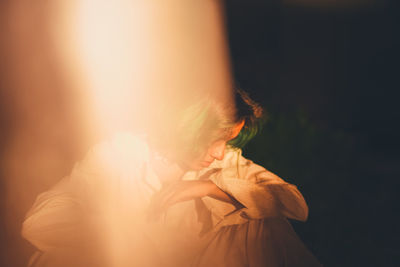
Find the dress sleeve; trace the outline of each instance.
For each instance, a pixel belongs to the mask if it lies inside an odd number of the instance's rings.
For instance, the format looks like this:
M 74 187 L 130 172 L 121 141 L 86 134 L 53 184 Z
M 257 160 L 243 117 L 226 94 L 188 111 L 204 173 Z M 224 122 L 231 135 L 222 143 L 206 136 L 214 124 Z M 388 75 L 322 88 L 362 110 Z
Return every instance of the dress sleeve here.
M 82 244 L 83 241 L 88 239 L 82 237 L 87 234 L 90 228 L 84 229 L 83 216 L 83 206 L 79 199 L 65 189 L 68 182 L 68 176 L 58 183 L 56 187 L 39 195 L 31 209 L 28 212 L 22 225 L 22 236 L 41 251 L 47 251 L 54 248 Z
M 110 140 L 101 143 L 95 146 L 90 150 L 82 161 L 76 163 L 70 175 L 65 177 L 52 188 L 37 197 L 32 207 L 28 212 L 22 225 L 21 235 L 40 250 L 45 251 L 65 246 L 78 245 L 84 245 L 88 242 L 95 242 L 96 233 L 99 220 L 103 220 L 107 212 L 114 211 L 117 207 L 121 209 L 136 211 L 140 201 L 132 197 L 140 198 L 147 198 L 151 189 L 147 186 L 138 186 L 144 183 L 140 180 L 146 176 L 141 174 L 145 169 L 146 147 L 141 146 L 136 140 L 124 135 L 119 135 Z
M 242 219 L 258 219 L 272 217 L 284 217 L 304 221 L 308 218 L 308 207 L 302 195 L 295 185 L 290 184 L 271 172 L 249 160 L 245 159 L 241 154 L 241 150 L 232 150 L 228 156 L 228 162 L 224 162 L 220 171 L 209 178 L 222 190 L 237 200 L 243 206 L 224 216 L 223 224 L 231 224 L 242 221 Z
M 37 197 L 33 205 L 26 215 L 22 227 L 21 235 L 41 251 L 48 251 L 56 248 L 68 246 L 74 246 L 87 240 L 89 240 L 83 236 L 88 233 L 88 221 L 84 211 L 88 208 L 89 204 L 88 200 L 93 200 L 91 204 L 94 204 L 94 192 L 100 192 L 101 188 L 105 188 L 104 182 L 113 172 L 115 177 L 114 167 L 110 159 L 114 158 L 112 146 L 110 142 L 104 142 L 91 148 L 82 161 L 75 164 L 70 175 L 63 178 L 49 190 L 42 193 Z

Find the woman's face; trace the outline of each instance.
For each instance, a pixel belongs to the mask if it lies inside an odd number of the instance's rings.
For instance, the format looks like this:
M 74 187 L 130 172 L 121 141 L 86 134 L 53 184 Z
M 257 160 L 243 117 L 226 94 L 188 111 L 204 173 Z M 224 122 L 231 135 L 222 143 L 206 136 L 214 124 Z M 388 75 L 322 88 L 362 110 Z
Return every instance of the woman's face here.
M 230 135 L 219 139 L 211 143 L 204 153 L 199 157 L 189 162 L 185 162 L 187 169 L 194 170 L 200 170 L 204 168 L 209 167 L 215 159 L 222 160 L 224 157 L 226 146 L 229 141 L 237 137 L 244 125 L 245 120 L 243 120 L 231 128 Z

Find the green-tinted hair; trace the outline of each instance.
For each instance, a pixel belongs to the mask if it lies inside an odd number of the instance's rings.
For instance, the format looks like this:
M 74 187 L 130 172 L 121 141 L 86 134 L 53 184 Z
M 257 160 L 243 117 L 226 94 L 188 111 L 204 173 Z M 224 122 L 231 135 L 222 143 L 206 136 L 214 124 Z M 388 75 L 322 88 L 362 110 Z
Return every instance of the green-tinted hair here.
M 157 117 L 154 121 L 157 125 L 149 133 L 149 140 L 152 146 L 159 152 L 167 158 L 173 161 L 180 161 L 191 158 L 195 158 L 204 152 L 211 143 L 225 135 L 229 136 L 232 128 L 243 120 L 245 120 L 244 127 L 236 138 L 230 141 L 228 145 L 241 148 L 252 138 L 258 133 L 261 128 L 263 120 L 263 111 L 261 107 L 251 99 L 244 91 L 237 89 L 234 93 L 234 101 L 221 102 L 213 95 L 200 94 L 200 96 L 178 101 L 174 103 L 169 102 L 160 107 Z
M 164 103 L 160 109 L 156 121 L 158 126 L 153 128 L 149 135 L 149 141 L 154 148 L 170 160 L 179 161 L 190 158 L 195 158 L 204 152 L 208 145 L 219 138 L 224 130 L 230 130 L 235 124 L 235 120 L 233 104 L 223 106 L 213 95 L 199 94 L 199 96 L 190 98 L 185 101 L 180 100 L 174 103 Z
M 229 142 L 229 145 L 239 148 L 243 148 L 252 138 L 260 132 L 265 121 L 266 117 L 262 107 L 257 103 L 251 99 L 247 93 L 240 89 L 235 89 L 235 95 L 236 117 L 237 122 L 245 121 L 244 125 L 238 136 L 234 139 Z

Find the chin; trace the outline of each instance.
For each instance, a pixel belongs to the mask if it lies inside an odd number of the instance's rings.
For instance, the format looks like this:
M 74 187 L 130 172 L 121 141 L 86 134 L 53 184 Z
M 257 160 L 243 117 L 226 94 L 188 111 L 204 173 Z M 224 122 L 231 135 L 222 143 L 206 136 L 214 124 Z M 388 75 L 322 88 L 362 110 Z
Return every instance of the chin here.
M 190 168 L 190 169 L 195 171 L 199 171 L 210 166 L 211 164 L 210 162 L 209 164 L 203 163 L 196 163 L 198 164 L 193 164 Z
M 196 161 L 186 164 L 186 169 L 188 170 L 195 171 L 199 171 L 203 169 L 207 168 L 211 165 L 213 161 L 212 162 L 202 161 Z
M 199 165 L 195 165 L 197 166 L 193 166 L 192 165 L 191 170 L 195 171 L 199 171 L 205 168 L 206 168 L 206 167 Z

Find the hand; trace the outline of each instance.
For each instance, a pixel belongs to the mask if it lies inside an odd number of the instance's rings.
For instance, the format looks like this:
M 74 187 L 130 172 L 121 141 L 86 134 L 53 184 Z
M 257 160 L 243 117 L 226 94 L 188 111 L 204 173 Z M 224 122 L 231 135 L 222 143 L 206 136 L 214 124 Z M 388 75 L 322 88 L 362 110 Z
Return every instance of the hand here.
M 225 202 L 230 203 L 238 209 L 239 208 L 245 207 L 233 197 L 228 194 L 215 185 L 211 180 L 195 180 L 193 181 L 182 181 L 176 182 L 167 186 L 160 191 L 154 194 L 151 202 L 149 207 L 148 220 L 157 220 L 161 214 L 161 213 L 166 211 L 169 207 L 177 203 L 207 196 Z
M 192 181 L 181 181 L 170 184 L 163 188 L 160 192 L 155 193 L 150 204 L 148 218 L 150 220 L 154 220 L 158 219 L 161 213 L 165 211 L 171 206 L 177 203 L 203 197 L 209 195 L 216 186 L 212 181 L 208 180 L 196 180 Z

